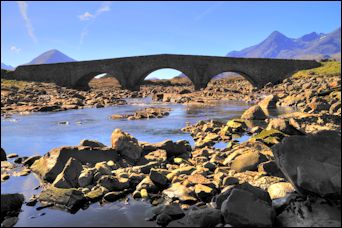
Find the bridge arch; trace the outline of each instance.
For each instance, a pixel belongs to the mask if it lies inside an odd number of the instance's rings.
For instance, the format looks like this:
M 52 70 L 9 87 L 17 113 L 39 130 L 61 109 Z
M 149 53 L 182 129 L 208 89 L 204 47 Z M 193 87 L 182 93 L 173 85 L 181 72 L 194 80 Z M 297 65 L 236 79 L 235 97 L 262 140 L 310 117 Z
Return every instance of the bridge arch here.
M 90 82 L 94 80 L 97 76 L 101 76 L 100 78 L 108 77 L 116 79 L 120 85 L 121 88 L 123 86 L 122 81 L 112 72 L 108 71 L 92 71 L 83 75 L 75 82 L 74 83 L 73 88 L 81 90 L 88 90 L 92 87 L 90 87 Z
M 191 82 L 192 85 L 195 86 L 194 78 L 192 76 L 192 72 L 187 69 L 185 69 L 181 67 L 175 67 L 167 65 L 165 66 L 157 66 L 147 69 L 144 71 L 140 72 L 137 82 L 136 82 L 139 86 L 143 84 L 144 80 L 151 74 L 154 72 L 159 71 L 157 70 L 170 69 L 175 70 L 186 76 Z
M 229 70 L 223 70 L 217 71 L 211 74 L 210 78 L 210 82 L 211 81 L 216 77 L 219 75 L 226 73 L 234 73 L 239 75 L 248 81 L 253 87 L 257 87 L 257 82 L 253 79 L 252 75 L 251 77 L 248 73 L 243 72 L 239 70 L 233 70 L 227 69 Z

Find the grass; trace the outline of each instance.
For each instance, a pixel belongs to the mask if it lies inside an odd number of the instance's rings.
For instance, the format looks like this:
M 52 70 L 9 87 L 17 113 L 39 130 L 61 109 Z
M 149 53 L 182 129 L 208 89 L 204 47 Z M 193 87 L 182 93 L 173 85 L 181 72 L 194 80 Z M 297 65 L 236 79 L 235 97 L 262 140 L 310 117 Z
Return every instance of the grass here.
M 28 86 L 29 82 L 22 81 L 12 80 L 5 79 L 1 79 L 1 88 L 18 87 L 16 88 L 23 89 L 27 84 Z
M 329 62 L 321 62 L 322 66 L 315 68 L 307 70 L 304 70 L 296 72 L 293 76 L 294 78 L 305 77 L 310 77 L 313 75 L 334 75 L 341 74 L 341 62 L 333 61 Z

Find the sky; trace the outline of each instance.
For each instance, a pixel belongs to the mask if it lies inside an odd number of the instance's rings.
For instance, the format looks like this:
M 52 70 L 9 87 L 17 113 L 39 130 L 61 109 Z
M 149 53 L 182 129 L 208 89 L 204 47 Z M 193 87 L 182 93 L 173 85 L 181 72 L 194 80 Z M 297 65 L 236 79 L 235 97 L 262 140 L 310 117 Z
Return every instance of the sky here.
M 310 32 L 327 33 L 340 27 L 341 15 L 341 2 L 316 2 L 217 2 L 213 1 L 185 2 L 105 2 L 60 1 L 47 2 L 21 1 L 15 2 L 1 1 L 1 62 L 9 65 L 16 66 L 28 62 L 47 50 L 56 49 L 79 61 L 86 60 L 156 54 L 184 54 L 222 56 L 233 50 L 240 50 L 260 42 L 274 31 L 278 31 L 294 39 Z M 167 75 L 175 71 L 165 71 Z

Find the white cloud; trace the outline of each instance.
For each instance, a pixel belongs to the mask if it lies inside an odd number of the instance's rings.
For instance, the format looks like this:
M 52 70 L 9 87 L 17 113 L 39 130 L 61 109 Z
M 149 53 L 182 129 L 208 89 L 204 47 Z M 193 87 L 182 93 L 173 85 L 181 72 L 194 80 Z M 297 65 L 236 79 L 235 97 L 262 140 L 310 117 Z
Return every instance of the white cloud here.
M 93 18 L 94 18 L 96 17 L 92 14 L 88 12 L 86 12 L 83 14 L 78 16 L 81 21 L 84 21 L 89 20 Z
M 25 25 L 27 29 L 28 34 L 32 40 L 36 43 L 37 43 L 37 39 L 34 33 L 34 29 L 32 25 L 31 21 L 28 15 L 28 5 L 26 1 L 17 1 L 17 3 L 19 7 L 20 13 L 23 19 L 24 19 Z
M 10 51 L 17 53 L 18 53 L 22 50 L 21 49 L 15 46 L 11 46 L 10 49 Z
M 89 33 L 89 29 L 88 28 L 90 23 L 94 23 L 94 22 L 98 16 L 100 16 L 102 13 L 110 11 L 112 9 L 110 8 L 111 2 L 109 1 L 104 1 L 97 10 L 93 14 L 88 12 L 86 12 L 78 17 L 82 21 L 89 21 L 87 25 L 85 26 L 81 32 L 80 37 L 80 44 L 83 44 L 83 42 L 85 38 Z

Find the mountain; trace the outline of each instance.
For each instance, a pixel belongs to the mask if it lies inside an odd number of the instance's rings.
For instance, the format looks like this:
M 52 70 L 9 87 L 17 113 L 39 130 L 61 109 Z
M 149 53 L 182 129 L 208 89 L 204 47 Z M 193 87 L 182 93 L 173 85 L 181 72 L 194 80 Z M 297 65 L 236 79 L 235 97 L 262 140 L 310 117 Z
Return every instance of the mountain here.
M 32 60 L 32 61 L 24 65 L 42 64 L 56 63 L 69 62 L 73 62 L 77 61 L 71 58 L 59 51 L 55 49 L 54 49 L 46 52 L 45 52 Z
M 327 34 L 313 32 L 305 35 L 299 38 L 290 38 L 281 33 L 277 31 L 271 33 L 265 40 L 258 44 L 244 49 L 240 51 L 233 51 L 228 53 L 227 56 L 232 57 L 259 58 L 270 58 L 293 59 L 313 59 L 332 58 L 341 59 L 341 28 L 337 28 L 339 29 Z
M 14 67 L 13 67 L 9 65 L 7 65 L 1 62 L 1 69 L 10 70 L 14 70 Z

